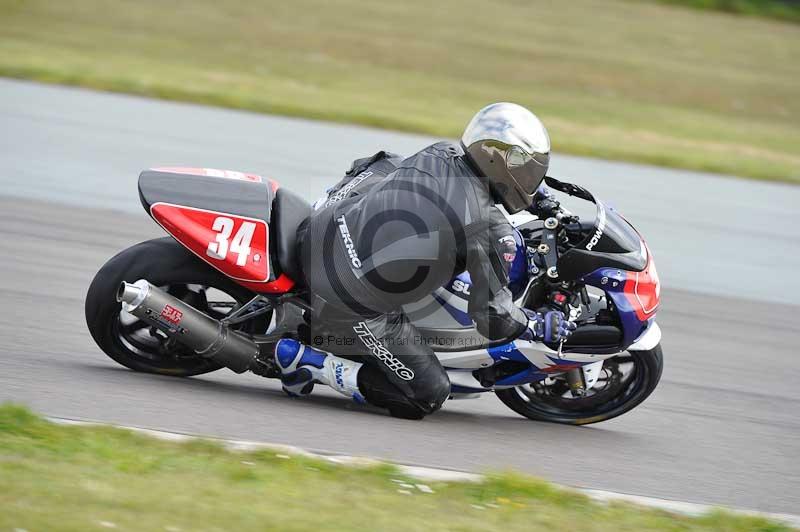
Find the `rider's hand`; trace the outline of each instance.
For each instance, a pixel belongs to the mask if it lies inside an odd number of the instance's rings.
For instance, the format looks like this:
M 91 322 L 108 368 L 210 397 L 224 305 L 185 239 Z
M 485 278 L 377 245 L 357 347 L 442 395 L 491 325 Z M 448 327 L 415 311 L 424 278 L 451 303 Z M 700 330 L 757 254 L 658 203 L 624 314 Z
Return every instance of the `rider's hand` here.
M 544 219 L 555 215 L 559 211 L 560 204 L 550 190 L 546 186 L 542 185 L 535 193 L 531 204 L 527 211 L 542 219 Z
M 567 339 L 577 327 L 575 323 L 568 321 L 563 313 L 555 310 L 547 312 L 543 314 L 527 309 L 522 309 L 529 320 L 527 329 L 520 337 L 520 339 L 531 341 L 536 341 L 548 343 L 557 343 Z

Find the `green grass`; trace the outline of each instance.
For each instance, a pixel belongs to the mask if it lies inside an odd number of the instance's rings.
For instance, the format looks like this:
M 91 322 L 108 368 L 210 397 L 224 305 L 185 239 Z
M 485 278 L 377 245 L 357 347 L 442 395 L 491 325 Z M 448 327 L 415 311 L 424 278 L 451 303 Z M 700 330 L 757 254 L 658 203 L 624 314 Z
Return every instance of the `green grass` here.
M 800 183 L 800 25 L 646 2 L 582 0 L 559 2 L 540 0 L 457 0 L 384 2 L 311 0 L 227 2 L 215 0 L 0 0 L 0 75 L 79 85 L 164 98 L 457 137 L 475 110 L 492 101 L 511 100 L 530 107 L 545 121 L 557 151 Z
M 697 9 L 707 9 L 751 16 L 760 16 L 790 21 L 796 23 L 800 22 L 800 3 L 796 0 L 658 0 L 667 3 L 687 6 Z
M 199 440 L 183 444 L 160 441 L 115 428 L 60 426 L 45 422 L 20 406 L 4 405 L 0 407 L 0 530 L 58 531 L 117 530 L 177 531 L 262 530 L 294 531 L 333 530 L 429 531 L 433 530 L 622 531 L 664 530 L 673 531 L 776 531 L 789 529 L 761 519 L 716 512 L 700 518 L 688 518 L 623 504 L 599 505 L 584 497 L 535 479 L 512 474 L 493 475 L 483 483 L 429 484 L 435 493 L 425 493 L 414 487 L 405 495 L 398 481 L 407 481 L 391 467 L 351 468 L 295 456 L 288 458 L 266 451 L 245 454 L 228 452 L 214 443 Z

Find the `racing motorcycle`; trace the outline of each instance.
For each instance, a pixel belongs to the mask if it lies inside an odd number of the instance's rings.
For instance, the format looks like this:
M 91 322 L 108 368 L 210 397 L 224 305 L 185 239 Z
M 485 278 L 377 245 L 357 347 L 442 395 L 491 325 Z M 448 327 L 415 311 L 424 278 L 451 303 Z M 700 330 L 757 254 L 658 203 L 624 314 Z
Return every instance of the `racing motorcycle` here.
M 85 308 L 87 325 L 97 345 L 116 362 L 137 371 L 187 377 L 227 368 L 239 373 L 250 371 L 271 379 L 280 376 L 272 352 L 281 337 L 293 337 L 309 344 L 309 299 L 299 271 L 296 240 L 297 229 L 313 210 L 305 200 L 272 180 L 254 174 L 210 169 L 169 167 L 143 171 L 139 178 L 139 194 L 144 209 L 170 236 L 138 243 L 114 256 L 99 270 L 89 288 Z M 654 259 L 643 238 L 623 216 L 582 187 L 547 177 L 548 188 L 594 205 L 595 216 L 589 221 L 571 213 L 551 193 L 534 203 L 527 217 L 512 216 L 517 252 L 510 269 L 510 288 L 519 306 L 539 311 L 559 309 L 578 325 L 576 331 L 558 346 L 525 341 L 493 342 L 478 334 L 467 312 L 472 279 L 466 271 L 406 310 L 426 343 L 432 347 L 451 378 L 451 398 L 472 398 L 491 392 L 516 413 L 534 420 L 580 425 L 608 420 L 635 408 L 655 390 L 662 372 L 661 330 L 655 320 L 660 300 L 660 285 Z

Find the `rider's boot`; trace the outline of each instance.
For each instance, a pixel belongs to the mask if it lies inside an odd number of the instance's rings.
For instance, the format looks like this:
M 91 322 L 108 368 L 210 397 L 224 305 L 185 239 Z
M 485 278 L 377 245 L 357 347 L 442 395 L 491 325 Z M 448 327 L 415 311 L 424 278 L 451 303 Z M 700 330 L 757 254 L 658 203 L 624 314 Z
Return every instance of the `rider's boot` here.
M 281 370 L 281 379 L 284 391 L 291 396 L 302 396 L 310 394 L 315 383 L 325 384 L 346 396 L 353 398 L 356 402 L 363 403 L 364 399 L 358 388 L 357 379 L 358 372 L 363 364 L 337 357 L 329 353 L 317 350 L 292 339 L 281 339 L 275 347 L 275 359 Z

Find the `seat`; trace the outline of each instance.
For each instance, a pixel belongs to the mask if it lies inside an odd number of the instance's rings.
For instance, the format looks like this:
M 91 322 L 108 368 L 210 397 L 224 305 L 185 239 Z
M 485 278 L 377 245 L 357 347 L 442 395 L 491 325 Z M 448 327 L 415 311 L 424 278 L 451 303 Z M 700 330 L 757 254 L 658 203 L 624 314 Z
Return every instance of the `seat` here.
M 276 255 L 280 271 L 298 283 L 302 280 L 302 272 L 297 251 L 297 230 L 300 225 L 313 211 L 309 203 L 294 193 L 284 188 L 278 188 L 272 205 L 271 224 L 271 236 L 273 243 L 273 251 Z

